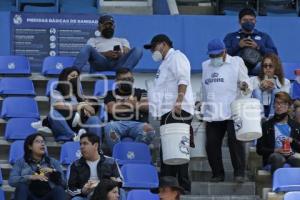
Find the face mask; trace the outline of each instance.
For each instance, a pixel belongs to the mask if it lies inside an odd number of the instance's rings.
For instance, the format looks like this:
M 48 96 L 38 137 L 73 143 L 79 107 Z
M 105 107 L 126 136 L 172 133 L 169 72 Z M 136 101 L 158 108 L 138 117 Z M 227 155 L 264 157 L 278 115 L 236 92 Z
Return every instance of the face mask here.
M 215 67 L 219 67 L 223 65 L 224 64 L 223 57 L 220 57 L 216 58 L 211 58 L 211 64 Z
M 300 76 L 296 76 L 295 81 L 300 84 Z
M 132 84 L 128 83 L 123 83 L 119 85 L 119 87 L 122 92 L 129 93 L 132 91 Z
M 274 119 L 277 123 L 278 122 L 282 121 L 288 114 L 286 111 L 285 113 L 277 114 L 275 112 Z
M 75 93 L 77 90 L 78 82 L 78 78 L 72 78 L 72 80 L 71 78 L 69 82 L 73 85 L 72 86 L 73 92 Z
M 112 28 L 106 28 L 102 30 L 101 35 L 105 38 L 109 39 L 113 37 L 114 33 L 114 29 Z
M 163 57 L 160 51 L 154 51 L 152 55 L 152 59 L 156 62 L 160 62 L 163 58 Z
M 242 28 L 243 29 L 247 31 L 252 31 L 254 29 L 255 25 L 255 23 L 251 22 L 245 22 L 241 24 Z

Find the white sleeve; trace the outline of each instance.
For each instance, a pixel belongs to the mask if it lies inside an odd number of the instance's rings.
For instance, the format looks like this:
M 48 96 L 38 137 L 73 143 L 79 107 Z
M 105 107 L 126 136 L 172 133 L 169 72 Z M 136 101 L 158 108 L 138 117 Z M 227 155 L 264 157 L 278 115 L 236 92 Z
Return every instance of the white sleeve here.
M 124 46 L 128 48 L 130 48 L 130 45 L 128 40 L 124 38 L 121 38 L 120 41 L 123 47 Z
M 248 90 L 245 92 L 241 91 L 241 95 L 246 96 L 247 96 L 252 93 L 253 89 L 253 87 L 251 83 L 250 79 L 248 75 L 248 70 L 244 63 L 244 61 L 240 58 L 239 57 L 240 62 L 239 63 L 239 69 L 238 80 L 239 82 L 243 82 L 247 83 L 248 87 Z
M 190 83 L 190 68 L 191 70 L 190 64 L 186 57 L 184 55 L 176 54 L 178 55 L 174 55 L 174 58 L 172 63 L 171 64 L 170 69 L 171 71 L 174 75 L 177 81 L 177 85 L 181 85 L 181 84 L 185 85 L 189 85 Z
M 288 93 L 289 94 L 290 94 L 291 88 L 291 84 L 289 80 L 285 78 L 284 80 L 284 84 L 281 88 L 280 91 L 283 91 Z
M 95 48 L 95 42 L 94 38 L 90 38 L 87 42 L 87 45 L 89 45 Z

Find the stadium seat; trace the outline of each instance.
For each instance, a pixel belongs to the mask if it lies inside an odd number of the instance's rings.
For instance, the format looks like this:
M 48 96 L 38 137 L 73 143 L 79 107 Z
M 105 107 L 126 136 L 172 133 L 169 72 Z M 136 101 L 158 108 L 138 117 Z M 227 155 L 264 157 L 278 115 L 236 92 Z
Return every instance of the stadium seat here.
M 94 14 L 98 14 L 98 9 L 96 7 L 90 6 L 79 6 L 75 4 L 63 4 L 62 6 L 61 4 L 60 11 L 62 13 L 81 13 Z
M 147 164 L 126 164 L 121 167 L 121 171 L 124 179 L 124 182 L 123 187 L 128 188 L 157 188 L 159 184 L 158 176 L 156 168 L 154 166 Z
M 4 192 L 1 188 L 0 190 L 0 200 L 5 200 L 5 197 Z
M 284 200 L 299 200 L 300 198 L 300 191 L 295 191 L 297 192 L 289 192 L 284 195 Z
M 294 71 L 297 69 L 300 69 L 300 63 L 295 63 L 283 62 L 282 64 L 284 72 L 285 77 L 290 80 L 294 80 L 295 79 L 295 75 Z
M 42 69 L 42 74 L 46 76 L 57 75 L 61 74 L 60 73 L 64 68 L 73 66 L 73 64 L 75 59 L 74 57 L 56 56 L 49 56 L 44 59 Z
M 3 177 L 1 167 L 0 170 L 0 187 L 3 183 Z M 0 200 L 1 200 L 1 193 L 0 195 Z
M 75 4 L 81 6 L 95 6 L 99 5 L 98 2 L 98 0 L 60 0 L 60 5 L 73 4 Z
M 32 80 L 31 80 L 27 78 L 2 78 L 0 81 L 0 95 L 24 95 L 35 96 L 35 91 L 34 86 Z
M 282 192 L 299 191 L 300 189 L 300 168 L 280 168 L 276 170 L 273 175 L 273 191 L 276 192 Z
M 51 95 L 51 91 L 56 88 L 58 80 L 59 79 L 51 79 L 47 82 L 46 91 L 45 95 L 49 97 Z
M 40 6 L 26 5 L 25 7 L 24 5 L 24 10 L 22 11 L 26 12 L 39 13 L 58 13 L 58 7 L 54 6 Z
M 151 154 L 149 149 L 147 145 L 143 143 L 133 142 L 120 142 L 115 145 L 114 144 L 113 152 L 112 156 L 116 159 L 117 159 L 118 164 L 122 165 L 130 163 L 137 163 L 150 164 L 151 162 Z
M 60 163 L 64 165 L 69 165 L 74 161 L 80 158 L 81 157 L 80 148 L 80 143 L 78 142 L 67 142 L 62 145 L 60 155 Z
M 15 141 L 11 144 L 9 154 L 9 163 L 13 165 L 17 160 L 23 157 L 24 153 L 24 141 L 22 140 L 17 140 L 19 141 Z
M 105 97 L 108 91 L 113 89 L 114 85 L 114 80 L 110 79 L 105 79 L 107 80 L 98 80 L 95 82 L 94 91 L 94 96 L 98 96 Z
M 159 200 L 159 196 L 156 194 L 151 193 L 149 190 L 132 190 L 128 192 L 127 196 L 127 200 L 139 200 L 143 199 L 152 200 Z
M 24 56 L 0 56 L 0 74 L 15 75 L 30 75 L 31 73 L 30 69 L 29 60 Z
M 14 7 L 11 0 L 1 0 L 0 3 L 0 11 L 15 11 L 15 5 Z
M 38 121 L 37 119 L 33 118 L 12 118 L 7 121 L 7 122 L 5 130 L 5 138 L 8 140 L 24 140 L 27 136 L 32 134 L 36 132 L 37 130 L 31 127 L 31 123 L 34 122 Z
M 41 6 L 46 7 L 51 6 L 55 6 L 57 11 L 58 11 L 58 4 L 59 0 L 17 0 L 17 5 L 18 11 L 22 11 L 22 10 L 24 6 L 24 10 L 25 12 L 25 8 L 27 5 L 34 6 Z M 43 12 L 44 12 L 44 8 L 43 10 L 40 11 Z M 46 9 L 45 11 L 47 12 Z
M 34 118 L 39 119 L 40 117 L 38 109 L 37 103 L 33 98 L 27 97 L 6 97 L 3 101 L 1 112 L 1 117 L 6 119 L 11 118 Z

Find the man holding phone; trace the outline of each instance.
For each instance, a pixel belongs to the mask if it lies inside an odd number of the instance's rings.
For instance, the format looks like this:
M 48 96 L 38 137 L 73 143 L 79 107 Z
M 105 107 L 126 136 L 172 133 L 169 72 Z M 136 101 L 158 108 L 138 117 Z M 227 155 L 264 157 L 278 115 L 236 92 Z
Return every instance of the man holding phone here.
M 115 26 L 115 22 L 112 16 L 108 15 L 104 15 L 99 18 L 98 23 L 98 29 L 101 34 L 99 37 L 91 38 L 87 41 L 87 45 L 82 48 L 75 61 L 74 65 L 80 70 L 85 66 L 88 61 L 90 64 L 90 72 L 101 71 L 114 71 L 117 69 L 124 67 L 132 69 L 137 65 L 142 56 L 142 49 L 134 48 L 131 49 L 128 40 L 124 38 L 120 38 L 114 37 Z
M 249 73 L 254 75 L 258 72 L 257 67 L 262 57 L 266 54 L 272 53 L 277 54 L 277 50 L 271 38 L 267 33 L 261 32 L 255 29 L 256 21 L 256 15 L 254 11 L 250 8 L 243 8 L 239 13 L 239 22 L 241 29 L 236 32 L 231 33 L 227 34 L 224 40 L 225 46 L 226 44 L 227 53 L 232 56 L 240 56 L 244 61 L 248 69 Z

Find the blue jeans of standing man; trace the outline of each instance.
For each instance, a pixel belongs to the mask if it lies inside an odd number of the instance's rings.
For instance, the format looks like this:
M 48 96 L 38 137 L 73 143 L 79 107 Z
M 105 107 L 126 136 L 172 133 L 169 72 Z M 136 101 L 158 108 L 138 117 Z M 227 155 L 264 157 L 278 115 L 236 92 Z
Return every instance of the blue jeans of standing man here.
M 73 139 L 75 133 L 71 128 L 63 116 L 60 112 L 54 109 L 52 109 L 48 117 L 49 123 L 52 131 L 57 141 L 58 140 L 72 140 L 72 137 Z M 81 127 L 87 130 L 87 132 L 95 134 L 99 136 L 101 141 L 101 122 L 98 116 L 90 116 L 83 126 Z
M 130 137 L 137 142 L 142 142 L 148 144 L 150 144 L 153 139 L 155 135 L 155 130 L 148 124 L 143 122 L 131 121 L 110 121 L 105 127 L 105 136 L 108 146 L 112 149 L 115 144 L 121 141 L 122 138 L 126 137 Z
M 66 199 L 66 194 L 63 188 L 64 187 L 58 186 L 54 187 L 50 192 L 43 197 L 42 198 L 38 198 L 33 195 L 30 191 L 29 189 L 29 185 L 25 183 L 20 183 L 17 187 L 15 192 L 15 196 L 14 200 L 61 200 Z
M 125 54 L 118 59 L 116 60 L 109 59 L 104 56 L 96 50 L 96 49 L 89 45 L 85 45 L 80 51 L 80 52 L 77 56 L 75 61 L 74 62 L 74 66 L 78 68 L 80 71 L 89 61 L 90 65 L 90 70 L 91 72 L 98 71 L 113 71 L 123 67 L 126 68 L 133 69 L 137 64 L 141 58 L 143 53 L 141 49 L 137 48 L 133 48 L 126 54 Z

